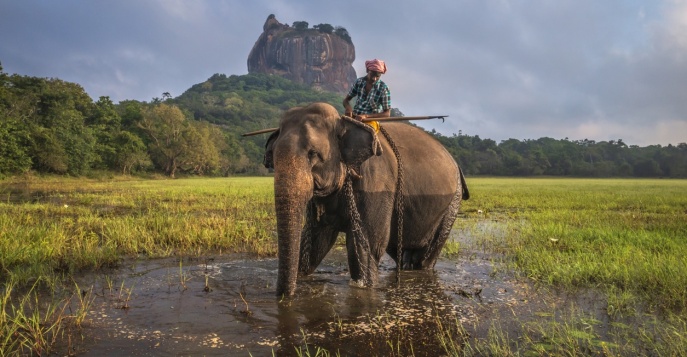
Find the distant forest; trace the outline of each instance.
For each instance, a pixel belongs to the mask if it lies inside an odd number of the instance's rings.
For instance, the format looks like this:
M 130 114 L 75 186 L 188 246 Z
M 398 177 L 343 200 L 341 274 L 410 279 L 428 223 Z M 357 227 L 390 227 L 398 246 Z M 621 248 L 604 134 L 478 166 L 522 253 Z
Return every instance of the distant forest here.
M 94 102 L 80 85 L 53 78 L 41 78 L 4 73 L 0 64 L 0 178 L 27 173 L 72 175 L 98 175 L 112 173 L 146 175 L 150 174 L 223 176 L 240 174 L 251 175 L 268 174 L 262 164 L 263 146 L 267 135 L 243 138 L 241 133 L 277 126 L 281 113 L 288 108 L 318 101 L 329 102 L 342 112 L 340 95 L 311 89 L 280 77 L 262 74 L 232 75 L 215 74 L 206 81 L 195 85 L 176 98 L 166 92 L 148 102 L 129 100 L 113 103 L 106 95 Z M 687 177 L 687 144 L 641 147 L 626 144 L 623 140 L 600 141 L 542 138 L 534 140 L 511 139 L 500 142 L 459 133 L 448 137 L 432 131 L 432 135 L 444 145 L 469 175 L 528 176 L 543 175 L 589 177 Z

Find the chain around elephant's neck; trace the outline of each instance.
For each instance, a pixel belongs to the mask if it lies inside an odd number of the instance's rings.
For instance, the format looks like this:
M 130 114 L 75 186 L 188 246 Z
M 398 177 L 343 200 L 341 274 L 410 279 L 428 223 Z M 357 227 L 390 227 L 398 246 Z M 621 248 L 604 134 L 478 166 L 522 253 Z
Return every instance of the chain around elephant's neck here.
M 400 285 L 400 274 L 402 267 L 402 248 L 403 232 L 404 200 L 403 191 L 404 187 L 403 170 L 403 165 L 400 153 L 395 143 L 384 126 L 380 126 L 380 130 L 388 142 L 392 149 L 397 160 L 397 182 L 396 187 L 395 208 L 397 212 L 397 259 L 397 285 Z
M 365 265 L 361 264 L 360 257 L 363 256 L 372 257 L 368 241 L 365 239 L 362 228 L 362 221 L 356 204 L 352 186 L 352 178 L 360 179 L 360 176 L 352 168 L 348 168 L 344 188 L 344 196 L 346 197 L 351 225 L 351 231 L 356 252 L 356 257 L 362 270 L 363 282 L 366 286 L 371 282 L 370 271 L 370 264 Z M 400 284 L 400 272 L 402 268 L 402 250 L 403 228 L 403 212 L 404 200 L 403 191 L 404 187 L 403 172 L 403 166 L 400 154 L 392 138 L 383 126 L 380 126 L 380 130 L 391 147 L 397 160 L 397 175 L 396 192 L 394 200 L 394 205 L 397 215 L 397 284 Z M 372 262 L 376 265 L 379 262 Z
M 344 186 L 344 193 L 347 202 L 350 221 L 350 226 L 356 258 L 361 271 L 363 286 L 369 286 L 372 282 L 370 266 L 370 262 L 364 266 L 361 261 L 361 257 L 367 257 L 373 259 L 369 245 L 369 243 L 364 236 L 361 223 L 362 221 L 356 204 L 352 186 L 352 175 L 348 174 Z M 378 262 L 374 262 L 376 266 Z

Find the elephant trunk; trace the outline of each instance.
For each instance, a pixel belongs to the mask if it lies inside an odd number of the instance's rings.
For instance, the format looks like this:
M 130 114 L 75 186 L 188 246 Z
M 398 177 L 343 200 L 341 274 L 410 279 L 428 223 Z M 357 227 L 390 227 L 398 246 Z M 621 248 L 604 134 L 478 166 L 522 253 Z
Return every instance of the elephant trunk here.
M 300 251 L 300 241 L 306 204 L 312 198 L 313 188 L 313 180 L 309 170 L 307 159 L 294 155 L 287 155 L 277 158 L 275 152 L 275 174 L 274 178 L 275 200 L 275 207 L 277 223 L 278 245 L 278 267 L 277 294 L 281 295 L 290 296 L 295 293 Z

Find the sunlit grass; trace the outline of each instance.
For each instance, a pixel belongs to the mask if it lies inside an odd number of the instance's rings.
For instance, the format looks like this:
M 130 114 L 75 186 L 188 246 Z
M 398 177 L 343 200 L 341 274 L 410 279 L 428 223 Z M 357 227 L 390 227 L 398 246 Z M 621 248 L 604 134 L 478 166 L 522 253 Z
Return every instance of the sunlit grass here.
M 520 179 L 480 178 L 469 180 L 472 198 L 462 205 L 468 218 L 456 223 L 458 229 L 464 228 L 477 237 L 482 247 L 504 253 L 521 274 L 537 282 L 570 288 L 600 287 L 610 292 L 624 294 L 629 292 L 663 308 L 687 310 L 687 197 L 687 180 L 557 179 Z M 500 226 L 501 231 L 484 230 L 485 223 Z M 485 214 L 476 214 L 481 209 Z
M 73 179 L 49 180 L 23 183 L 0 188 L 0 267 L 4 275 L 11 275 L 20 282 L 56 271 L 70 272 L 115 264 L 120 258 L 132 256 L 160 257 L 197 254 L 201 252 L 246 252 L 261 255 L 274 255 L 276 251 L 276 239 L 274 234 L 273 193 L 272 178 L 211 178 L 213 179 L 88 181 Z
M 466 217 L 457 220 L 454 230 L 469 240 L 474 247 L 497 254 L 511 271 L 526 280 L 558 291 L 597 290 L 606 296 L 606 310 L 601 317 L 610 321 L 603 323 L 591 311 L 583 311 L 574 305 L 568 310 L 552 309 L 534 317 L 516 316 L 522 327 L 512 335 L 496 322 L 489 328 L 487 336 L 458 344 L 445 343 L 450 337 L 447 330 L 465 328 L 460 324 L 440 331 L 438 338 L 450 356 L 492 355 L 512 356 L 527 355 L 558 355 L 575 356 L 598 355 L 618 356 L 631 355 L 684 356 L 687 349 L 687 222 L 687 180 L 557 179 L 476 178 L 468 181 L 472 197 L 461 206 Z
M 437 339 L 448 355 L 519 355 L 574 351 L 569 356 L 590 353 L 613 355 L 635 354 L 678 355 L 687 347 L 687 212 L 687 180 L 660 180 L 468 178 L 472 198 L 464 202 L 453 233 L 467 239 L 447 242 L 444 255 L 456 260 L 464 249 L 484 249 L 503 261 L 495 269 L 511 272 L 528 281 L 558 290 L 596 289 L 607 297 L 606 312 L 615 329 L 601 331 L 590 314 L 580 310 L 554 311 L 540 319 L 522 319 L 522 330 L 514 337 L 495 322 L 484 339 L 465 339 L 467 327 L 440 321 L 437 326 Z M 17 179 L 0 182 L 0 281 L 5 287 L 0 298 L 0 350 L 4 353 L 20 350 L 44 353 L 55 344 L 55 331 L 65 331 L 66 326 L 78 326 L 84 317 L 64 319 L 61 308 L 78 297 L 59 298 L 38 308 L 35 291 L 63 289 L 70 276 L 80 271 L 115 265 L 123 258 L 134 257 L 148 258 L 242 252 L 263 256 L 276 256 L 276 240 L 272 178 L 200 178 L 169 180 L 147 180 L 116 178 L 107 181 L 63 178 Z M 389 336 L 391 351 L 398 345 L 398 336 Z M 620 319 L 634 317 L 632 327 L 625 327 Z M 321 354 L 321 349 L 299 352 Z M 412 347 L 412 341 L 402 340 Z

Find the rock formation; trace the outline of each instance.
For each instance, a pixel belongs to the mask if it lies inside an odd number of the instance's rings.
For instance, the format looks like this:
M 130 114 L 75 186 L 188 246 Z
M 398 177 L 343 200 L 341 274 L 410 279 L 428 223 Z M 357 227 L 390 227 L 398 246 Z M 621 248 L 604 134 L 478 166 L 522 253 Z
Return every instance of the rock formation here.
M 335 33 L 329 33 L 321 32 L 315 29 L 298 29 L 281 23 L 271 14 L 263 25 L 263 32 L 254 45 L 250 53 L 247 61 L 249 73 L 261 73 L 276 74 L 296 82 L 310 85 L 314 88 L 342 93 L 347 92 L 350 86 L 356 79 L 356 73 L 352 65 L 355 58 L 355 50 L 353 44 Z

